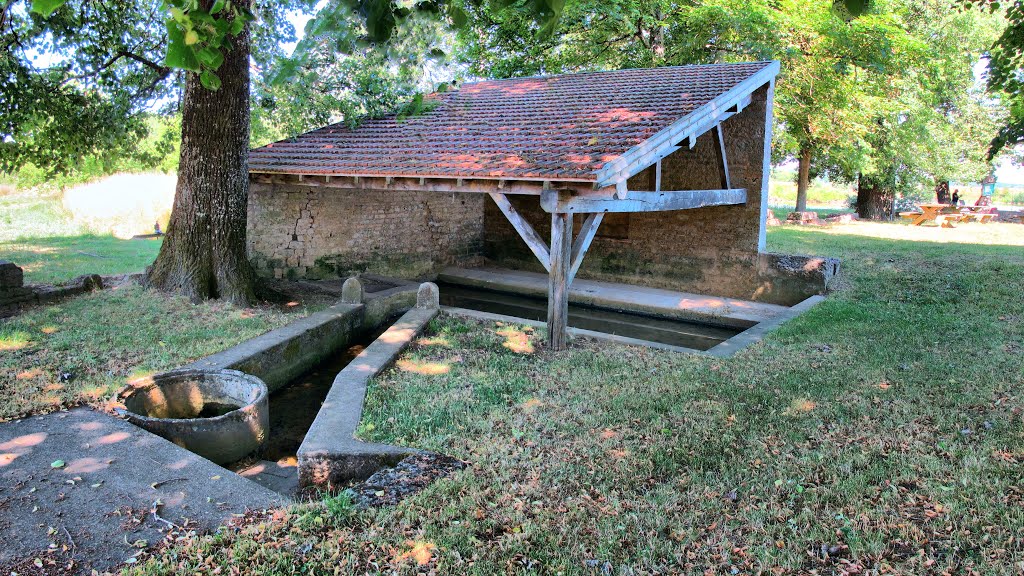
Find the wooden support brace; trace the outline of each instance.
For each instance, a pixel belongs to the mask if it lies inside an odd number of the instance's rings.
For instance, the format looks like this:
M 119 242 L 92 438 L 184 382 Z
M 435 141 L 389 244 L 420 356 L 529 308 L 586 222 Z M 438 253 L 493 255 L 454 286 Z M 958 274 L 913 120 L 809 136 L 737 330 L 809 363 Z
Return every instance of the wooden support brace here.
M 721 185 L 722 189 L 732 189 L 727 157 L 722 129 L 722 125 L 718 124 L 712 132 L 715 145 L 716 152 L 719 159 L 721 175 Z
M 571 263 L 567 281 L 567 284 L 571 285 L 575 277 L 603 219 L 604 213 L 589 213 L 583 223 L 580 231 L 572 245 L 571 256 Z
M 551 349 L 557 351 L 566 349 L 568 341 L 568 326 L 569 280 L 572 246 L 572 227 L 573 221 L 571 213 L 557 213 L 552 215 L 551 238 L 551 264 L 549 271 L 548 314 L 547 318 L 548 344 Z
M 744 189 L 722 189 L 716 190 L 652 191 L 632 191 L 626 200 L 617 199 L 613 196 L 581 196 L 562 191 L 545 191 L 541 197 L 541 206 L 544 211 L 551 213 L 570 212 L 570 213 L 623 212 L 647 212 L 691 209 L 722 205 L 745 204 L 748 192 Z
M 546 270 L 550 272 L 551 268 L 549 250 L 545 242 L 533 228 L 515 209 L 504 194 L 491 191 L 490 195 L 496 204 Z

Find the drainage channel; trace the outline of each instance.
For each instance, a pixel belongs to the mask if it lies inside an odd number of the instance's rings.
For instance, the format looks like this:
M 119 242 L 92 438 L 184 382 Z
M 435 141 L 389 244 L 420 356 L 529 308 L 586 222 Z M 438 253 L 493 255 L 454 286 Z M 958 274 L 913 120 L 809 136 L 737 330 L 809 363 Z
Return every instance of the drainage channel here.
M 380 336 L 395 321 L 395 316 L 382 323 L 379 327 L 356 338 L 347 346 L 331 355 L 310 370 L 287 383 L 269 396 L 269 428 L 267 439 L 257 452 L 244 460 L 227 467 L 277 492 L 290 495 L 298 492 L 297 452 L 314 421 L 337 376 L 359 353 Z
M 575 304 L 570 304 L 568 322 L 571 327 L 702 351 L 708 350 L 744 331 L 746 327 L 732 327 L 714 323 L 661 318 L 643 314 L 610 310 Z M 443 283 L 440 287 L 440 300 L 442 305 L 516 317 L 529 320 L 544 321 L 547 316 L 547 301 L 541 298 L 510 293 Z

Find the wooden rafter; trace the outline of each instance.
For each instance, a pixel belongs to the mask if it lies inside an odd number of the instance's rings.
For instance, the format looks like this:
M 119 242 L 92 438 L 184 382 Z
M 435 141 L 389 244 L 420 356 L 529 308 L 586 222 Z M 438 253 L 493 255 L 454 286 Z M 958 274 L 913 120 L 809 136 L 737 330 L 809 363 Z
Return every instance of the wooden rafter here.
M 692 209 L 711 206 L 745 204 L 748 192 L 744 189 L 720 189 L 712 190 L 661 191 L 631 191 L 628 199 L 620 200 L 611 196 L 577 195 L 560 191 L 546 191 L 541 197 L 541 207 L 547 212 L 555 213 L 564 212 L 578 213 L 617 212 L 644 212 Z
M 529 223 L 515 209 L 503 193 L 491 192 L 490 196 L 546 270 L 551 272 L 550 251 L 545 242 Z
M 504 194 L 527 195 L 539 196 L 544 189 L 556 187 L 581 193 L 594 192 L 593 182 L 560 181 L 556 182 L 523 180 L 476 179 L 382 176 L 378 177 L 360 176 L 271 174 L 267 173 L 251 173 L 250 180 L 255 183 L 277 185 L 296 185 L 351 190 L 382 190 L 449 193 L 488 193 L 499 191 Z M 615 189 L 610 187 L 605 190 L 612 194 Z

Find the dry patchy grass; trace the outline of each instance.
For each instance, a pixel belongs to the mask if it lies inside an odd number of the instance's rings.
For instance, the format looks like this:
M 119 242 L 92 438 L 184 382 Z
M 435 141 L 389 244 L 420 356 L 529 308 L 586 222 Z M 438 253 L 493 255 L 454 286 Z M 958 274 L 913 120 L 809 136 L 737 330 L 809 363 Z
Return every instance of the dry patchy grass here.
M 513 327 L 441 316 L 395 368 L 374 380 L 364 415 L 363 437 L 440 451 L 469 461 L 471 466 L 394 507 L 356 512 L 343 496 L 293 508 L 242 529 L 177 542 L 131 572 L 138 574 L 215 573 L 286 574 L 421 573 L 456 574 L 532 573 L 593 574 L 1019 573 L 1024 563 L 1024 490 L 1021 486 L 1024 396 L 1024 253 L 1015 247 L 1024 228 L 987 228 L 988 246 L 892 225 L 859 225 L 829 229 L 781 229 L 769 233 L 773 249 L 843 256 L 847 288 L 750 349 L 727 361 L 577 340 L 567 353 L 551 354 L 539 346 L 542 336 Z M 430 365 L 444 370 L 404 369 Z
M 305 312 L 302 307 L 287 313 L 273 307 L 241 309 L 217 301 L 194 305 L 185 299 L 130 285 L 76 297 L 54 305 L 32 309 L 18 316 L 0 321 L 0 398 L 0 421 L 31 413 L 49 411 L 84 402 L 94 402 L 107 398 L 118 390 L 132 377 L 176 367 L 193 359 L 213 353 L 284 324 Z

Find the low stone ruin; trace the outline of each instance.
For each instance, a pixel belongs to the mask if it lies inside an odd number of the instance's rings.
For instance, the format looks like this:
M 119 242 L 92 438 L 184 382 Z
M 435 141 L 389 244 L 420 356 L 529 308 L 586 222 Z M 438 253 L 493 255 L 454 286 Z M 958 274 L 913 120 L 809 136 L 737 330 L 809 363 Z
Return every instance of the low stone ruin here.
M 22 268 L 9 261 L 0 261 L 0 318 L 12 316 L 24 309 L 39 304 L 51 303 L 63 298 L 103 288 L 103 281 L 101 277 L 95 274 L 79 276 L 69 282 L 57 285 L 45 284 L 24 284 L 24 274 Z

